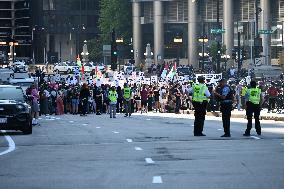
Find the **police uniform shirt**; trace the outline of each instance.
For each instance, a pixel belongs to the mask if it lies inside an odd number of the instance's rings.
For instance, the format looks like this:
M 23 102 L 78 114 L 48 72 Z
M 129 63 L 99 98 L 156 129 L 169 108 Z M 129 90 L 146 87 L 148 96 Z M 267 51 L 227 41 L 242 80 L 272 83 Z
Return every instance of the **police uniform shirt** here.
M 208 87 L 206 87 L 204 94 L 208 99 L 211 95 L 208 89 Z M 188 90 L 189 93 L 193 94 L 193 87 L 190 87 Z M 204 85 L 204 84 L 203 83 L 203 85 Z
M 249 100 L 249 95 L 250 97 L 249 90 L 249 89 L 248 89 L 245 95 L 245 101 L 248 102 Z M 260 94 L 260 103 L 264 101 L 264 94 L 262 91 Z M 251 89 L 253 88 L 249 88 Z

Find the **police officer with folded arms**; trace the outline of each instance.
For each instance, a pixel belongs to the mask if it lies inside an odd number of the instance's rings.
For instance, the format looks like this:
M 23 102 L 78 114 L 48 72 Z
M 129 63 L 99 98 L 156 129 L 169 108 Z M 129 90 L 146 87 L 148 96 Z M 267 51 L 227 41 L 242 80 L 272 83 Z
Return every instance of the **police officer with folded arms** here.
M 201 76 L 197 78 L 197 80 L 199 84 L 194 84 L 192 88 L 189 89 L 189 93 L 191 93 L 193 94 L 192 103 L 195 111 L 194 116 L 195 116 L 194 127 L 194 136 L 206 136 L 203 132 L 205 117 L 206 113 L 206 109 L 208 102 L 210 96 L 211 96 L 209 91 L 206 85 L 205 84 L 205 78 L 202 76 Z
M 220 112 L 222 113 L 222 117 L 224 133 L 225 134 L 220 137 L 231 137 L 230 128 L 230 122 L 232 107 L 234 98 L 234 94 L 232 89 L 227 85 L 227 81 L 225 79 L 221 79 L 219 82 L 219 84 L 214 92 L 214 94 L 217 99 L 220 103 Z
M 261 130 L 260 121 L 259 117 L 260 117 L 261 106 L 263 101 L 263 98 L 261 93 L 261 89 L 258 88 L 257 85 L 255 81 L 251 81 L 250 86 L 246 93 L 246 114 L 248 122 L 247 124 L 247 128 L 244 134 L 242 135 L 246 136 L 250 136 L 250 132 L 252 128 L 252 117 L 254 114 L 255 122 L 255 128 L 258 135 L 261 135 Z

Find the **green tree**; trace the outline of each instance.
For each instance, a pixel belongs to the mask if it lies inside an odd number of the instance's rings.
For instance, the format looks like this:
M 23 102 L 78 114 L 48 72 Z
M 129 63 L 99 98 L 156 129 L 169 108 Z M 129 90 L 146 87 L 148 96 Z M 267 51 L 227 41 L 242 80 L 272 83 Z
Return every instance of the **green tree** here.
M 101 36 L 101 41 L 105 44 L 110 44 L 111 38 L 111 33 L 114 28 L 115 28 L 117 37 L 121 37 L 123 38 L 125 43 L 130 41 L 132 30 L 132 19 L 131 21 L 132 16 L 131 1 L 127 0 L 101 0 L 100 3 L 100 7 L 99 28 L 101 32 L 100 38 Z
M 102 47 L 103 43 L 102 42 L 99 38 L 94 38 L 96 39 L 89 40 L 87 44 L 88 46 L 89 55 L 89 59 L 93 61 L 99 61 L 101 60 L 103 55 L 102 52 Z
M 210 46 L 209 49 L 209 53 L 210 57 L 212 57 L 213 62 L 215 62 L 217 58 L 218 52 L 218 44 L 215 40 Z M 226 52 L 226 47 L 227 46 L 223 45 L 221 47 L 221 55 L 225 54 Z
M 110 45 L 111 41 L 111 33 L 114 28 L 117 36 L 123 38 L 125 44 L 129 44 L 131 38 L 132 32 L 132 19 L 131 21 L 132 16 L 131 1 L 129 0 L 100 0 L 100 4 L 99 23 L 98 21 L 100 31 L 100 35 L 96 38 L 88 41 L 88 47 L 90 55 L 89 56 L 90 60 L 102 60 L 102 53 L 103 45 Z

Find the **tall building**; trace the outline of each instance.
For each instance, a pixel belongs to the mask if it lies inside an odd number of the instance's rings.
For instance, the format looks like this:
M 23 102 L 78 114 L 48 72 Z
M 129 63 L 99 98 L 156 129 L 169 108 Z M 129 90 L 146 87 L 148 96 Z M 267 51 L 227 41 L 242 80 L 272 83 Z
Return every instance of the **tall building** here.
M 76 59 L 77 55 L 82 53 L 82 48 L 85 41 L 92 39 L 99 34 L 98 26 L 99 10 L 99 1 L 93 0 L 33 0 L 32 8 L 33 12 L 33 23 L 32 27 L 34 39 L 33 46 L 33 55 L 38 63 L 63 61 Z
M 30 0 L 0 0 L 0 60 L 4 60 L 11 59 L 16 57 L 19 59 L 30 59 L 31 51 L 32 40 L 31 31 L 30 24 L 31 26 L 31 7 Z
M 255 25 L 256 21 L 256 3 L 259 8 L 258 25 L 258 30 L 262 39 L 263 55 L 265 60 L 265 64 L 270 65 L 272 59 L 277 59 L 282 49 L 283 43 L 284 0 L 191 0 L 132 0 L 133 14 L 133 45 L 136 63 L 143 59 L 144 49 L 149 42 L 154 48 L 154 55 L 156 63 L 168 58 L 172 58 L 178 56 L 188 59 L 188 63 L 198 67 L 199 54 L 202 52 L 202 44 L 198 41 L 206 36 L 208 39 L 205 48 L 209 46 L 214 41 L 219 41 L 226 46 L 226 55 L 232 55 L 233 50 L 238 44 L 238 32 L 241 32 L 241 44 L 251 58 L 254 51 L 253 46 L 256 35 Z M 212 29 L 222 28 L 224 33 L 218 37 Z M 175 38 L 181 38 L 181 40 L 175 43 Z M 217 21 L 219 14 L 220 28 Z M 266 32 L 269 34 L 263 34 L 260 32 Z

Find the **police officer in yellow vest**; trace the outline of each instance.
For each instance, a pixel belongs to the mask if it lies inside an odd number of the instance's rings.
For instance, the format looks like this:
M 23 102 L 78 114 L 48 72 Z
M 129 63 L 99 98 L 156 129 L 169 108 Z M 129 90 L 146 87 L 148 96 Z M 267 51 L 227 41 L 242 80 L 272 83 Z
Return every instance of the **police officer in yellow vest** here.
M 255 81 L 251 81 L 250 85 L 250 89 L 247 90 L 246 97 L 247 102 L 246 103 L 246 114 L 248 122 L 247 124 L 247 128 L 244 134 L 242 135 L 246 136 L 250 136 L 250 132 L 252 128 L 252 117 L 254 114 L 255 122 L 255 128 L 258 135 L 261 135 L 261 131 L 260 120 L 259 120 L 261 108 L 261 103 L 263 102 L 261 93 L 261 89 L 258 88 Z
M 108 96 L 109 100 L 109 104 L 110 118 L 116 118 L 116 107 L 118 95 L 116 91 L 116 90 L 115 86 L 112 86 L 109 92 Z
M 123 94 L 124 102 L 125 116 L 123 117 L 127 117 L 129 116 L 130 118 L 131 114 L 131 100 L 132 94 L 131 89 L 126 82 L 124 85 Z
M 205 82 L 205 78 L 202 76 L 197 78 L 199 84 L 195 84 L 190 90 L 189 88 L 189 92 L 193 94 L 193 98 L 192 101 L 195 111 L 194 116 L 195 114 L 194 129 L 194 136 L 205 136 L 207 135 L 203 134 L 203 130 L 206 112 L 206 109 L 210 95 L 210 93 L 207 87 L 204 83 Z

